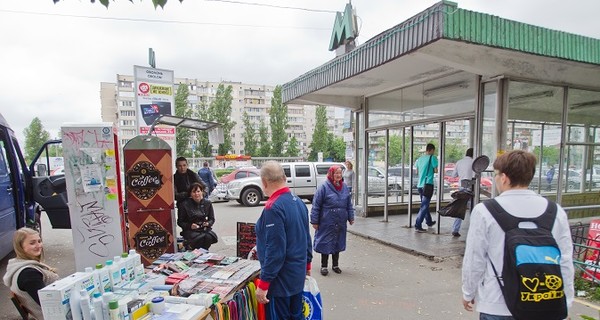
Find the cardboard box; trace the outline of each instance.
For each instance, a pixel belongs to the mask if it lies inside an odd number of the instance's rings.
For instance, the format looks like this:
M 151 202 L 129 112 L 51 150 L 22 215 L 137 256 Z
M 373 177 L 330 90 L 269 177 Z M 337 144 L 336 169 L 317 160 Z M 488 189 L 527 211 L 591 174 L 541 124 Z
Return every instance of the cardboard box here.
M 77 272 L 53 283 L 38 291 L 42 311 L 45 319 L 71 319 L 70 311 L 71 312 L 69 303 L 72 290 L 77 290 L 86 289 L 90 295 L 94 288 L 91 273 Z

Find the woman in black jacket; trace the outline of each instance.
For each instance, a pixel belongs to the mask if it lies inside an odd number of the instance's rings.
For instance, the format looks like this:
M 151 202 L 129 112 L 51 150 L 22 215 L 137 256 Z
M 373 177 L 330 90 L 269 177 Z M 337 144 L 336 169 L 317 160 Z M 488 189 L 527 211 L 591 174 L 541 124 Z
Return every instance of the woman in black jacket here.
M 204 185 L 197 183 L 192 183 L 188 191 L 189 198 L 185 199 L 182 203 L 178 205 L 178 218 L 177 223 L 182 229 L 181 235 L 183 236 L 186 249 L 190 249 L 203 248 L 208 250 L 212 244 L 218 241 L 217 235 L 211 229 L 215 221 L 213 204 L 208 200 L 204 198 Z

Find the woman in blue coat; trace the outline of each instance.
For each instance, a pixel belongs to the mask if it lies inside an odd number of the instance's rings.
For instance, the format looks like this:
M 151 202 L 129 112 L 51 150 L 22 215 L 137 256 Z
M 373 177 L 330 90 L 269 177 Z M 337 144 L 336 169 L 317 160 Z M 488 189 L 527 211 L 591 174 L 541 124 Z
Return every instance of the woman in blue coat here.
M 345 250 L 346 246 L 346 241 L 347 221 L 351 226 L 354 222 L 354 209 L 352 205 L 350 193 L 342 178 L 342 169 L 338 166 L 332 166 L 329 170 L 327 176 L 327 181 L 320 185 L 313 199 L 310 220 L 312 225 L 315 230 L 314 243 L 314 250 L 321 254 L 321 268 L 320 272 L 324 276 L 328 275 L 328 261 L 329 255 L 332 255 L 332 270 L 338 274 L 342 272 L 338 265 L 340 252 Z

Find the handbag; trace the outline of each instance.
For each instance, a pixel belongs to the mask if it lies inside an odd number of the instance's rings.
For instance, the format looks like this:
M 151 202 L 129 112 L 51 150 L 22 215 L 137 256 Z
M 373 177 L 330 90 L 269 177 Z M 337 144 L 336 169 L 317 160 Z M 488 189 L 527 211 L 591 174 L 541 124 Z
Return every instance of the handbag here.
M 423 188 L 423 196 L 430 198 L 433 196 L 434 186 L 433 184 L 428 184 L 426 183 Z M 431 165 L 432 155 L 430 155 L 430 158 L 428 164 L 427 169 L 424 174 L 427 175 L 428 172 Z
M 310 276 L 306 276 L 303 293 L 303 309 L 302 313 L 305 320 L 323 320 L 322 311 L 323 309 L 322 304 L 321 295 L 316 281 L 317 280 Z

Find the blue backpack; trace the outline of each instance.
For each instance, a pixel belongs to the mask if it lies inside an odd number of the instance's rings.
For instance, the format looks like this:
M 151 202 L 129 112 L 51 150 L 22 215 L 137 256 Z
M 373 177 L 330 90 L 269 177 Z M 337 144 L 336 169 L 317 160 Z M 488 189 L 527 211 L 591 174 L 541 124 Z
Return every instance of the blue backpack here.
M 496 267 L 492 264 L 494 272 L 502 291 L 506 305 L 516 320 L 557 320 L 567 318 L 568 314 L 566 299 L 564 292 L 563 281 L 560 264 L 561 252 L 551 232 L 553 227 L 557 212 L 557 207 L 554 202 L 548 201 L 548 206 L 543 214 L 535 218 L 518 218 L 505 211 L 494 198 L 483 203 L 505 233 L 505 242 L 502 275 L 498 274 Z M 531 229 L 518 227 L 521 222 L 534 222 L 538 228 Z

